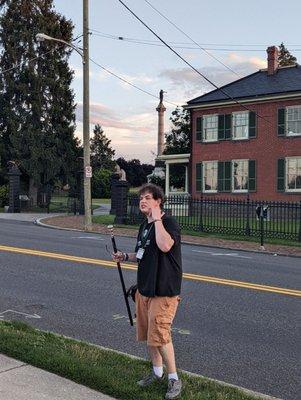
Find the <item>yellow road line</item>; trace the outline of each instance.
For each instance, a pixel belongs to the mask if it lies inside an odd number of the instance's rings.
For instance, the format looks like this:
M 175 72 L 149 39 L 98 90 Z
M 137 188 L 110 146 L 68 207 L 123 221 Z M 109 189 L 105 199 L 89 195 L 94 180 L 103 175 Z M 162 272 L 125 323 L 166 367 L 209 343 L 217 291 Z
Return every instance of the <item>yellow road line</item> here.
M 209 283 L 218 284 L 249 289 L 293 296 L 301 297 L 301 291 L 299 290 L 263 285 L 240 281 L 226 279 L 203 275 L 188 273 L 184 273 L 183 278 L 188 280 L 201 281 Z M 81 257 L 58 253 L 46 252 L 44 251 L 0 245 L 0 251 L 31 255 L 32 256 L 38 256 L 82 263 L 98 265 L 106 267 L 116 267 L 116 263 L 112 261 L 90 258 Z M 123 269 L 136 271 L 137 267 L 130 264 L 122 264 Z

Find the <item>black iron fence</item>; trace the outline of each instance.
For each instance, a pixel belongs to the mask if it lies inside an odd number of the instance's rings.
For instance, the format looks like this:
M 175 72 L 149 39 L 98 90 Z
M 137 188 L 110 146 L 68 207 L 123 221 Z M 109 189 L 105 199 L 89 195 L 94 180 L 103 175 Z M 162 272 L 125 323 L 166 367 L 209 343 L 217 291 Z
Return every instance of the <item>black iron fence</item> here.
M 81 197 L 81 193 L 74 192 L 70 190 L 54 190 L 50 188 L 50 190 L 42 190 L 38 192 L 37 197 L 37 202 L 35 205 L 32 200 L 27 193 L 19 194 L 20 208 L 21 212 L 40 212 L 63 213 L 82 214 L 84 213 L 83 206 L 83 200 Z
M 202 232 L 246 236 L 261 236 L 261 230 L 260 218 L 257 214 L 258 206 L 263 206 L 266 210 L 263 217 L 264 237 L 301 241 L 301 202 L 278 202 L 249 200 L 248 198 L 240 200 L 203 198 L 194 199 L 188 196 L 172 195 L 167 198 L 164 207 L 165 212 L 175 217 L 179 223 L 182 229 Z M 139 210 L 139 200 L 137 195 L 129 195 L 128 200 L 128 212 L 127 219 L 129 224 L 138 224 L 143 220 L 143 216 Z

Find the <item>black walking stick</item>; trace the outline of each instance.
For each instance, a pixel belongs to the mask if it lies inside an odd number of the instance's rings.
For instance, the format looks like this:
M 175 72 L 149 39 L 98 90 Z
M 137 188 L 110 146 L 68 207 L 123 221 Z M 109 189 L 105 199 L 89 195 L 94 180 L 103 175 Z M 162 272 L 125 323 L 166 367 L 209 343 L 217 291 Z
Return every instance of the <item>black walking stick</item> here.
M 117 264 L 119 275 L 123 291 L 125 301 L 129 318 L 131 326 L 133 326 L 133 320 L 129 303 L 125 285 L 122 272 L 121 266 L 119 261 L 118 260 Z M 117 248 L 114 235 L 114 229 L 113 225 L 109 225 L 108 228 L 110 230 L 111 234 L 111 239 L 114 252 L 115 253 L 117 253 Z

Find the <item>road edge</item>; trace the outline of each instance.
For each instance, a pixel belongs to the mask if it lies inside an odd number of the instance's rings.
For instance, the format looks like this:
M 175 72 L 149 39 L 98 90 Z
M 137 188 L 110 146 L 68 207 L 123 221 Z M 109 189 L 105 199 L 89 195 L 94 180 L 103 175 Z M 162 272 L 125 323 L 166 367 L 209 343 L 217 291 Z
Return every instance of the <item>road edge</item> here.
M 263 254 L 289 257 L 296 258 L 301 258 L 301 256 L 297 255 L 288 254 L 282 253 L 275 253 L 270 251 L 264 250 L 239 249 L 231 247 L 218 246 L 214 245 L 208 245 L 195 243 L 187 241 L 182 241 L 182 244 L 186 244 L 188 245 L 204 247 L 216 249 L 222 249 L 234 251 L 242 251 L 250 253 Z M 65 228 L 47 224 L 43 223 L 42 220 L 48 218 L 38 218 L 40 219 L 36 219 L 33 223 L 36 225 L 47 228 L 52 229 L 71 231 L 88 233 L 92 234 L 101 235 L 106 235 L 106 233 L 94 232 L 89 231 L 89 232 L 86 231 L 81 229 L 69 228 Z M 128 237 L 128 235 L 123 235 L 116 233 L 115 232 L 115 236 L 124 237 Z

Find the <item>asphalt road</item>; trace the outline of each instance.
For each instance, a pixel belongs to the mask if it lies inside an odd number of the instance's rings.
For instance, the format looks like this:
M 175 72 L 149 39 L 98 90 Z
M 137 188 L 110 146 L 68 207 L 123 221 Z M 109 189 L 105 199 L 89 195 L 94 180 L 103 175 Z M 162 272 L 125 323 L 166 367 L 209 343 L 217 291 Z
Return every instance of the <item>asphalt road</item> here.
M 287 400 L 299 400 L 301 391 L 300 370 L 301 348 L 300 317 L 301 313 L 300 298 L 275 289 L 264 291 L 251 289 L 247 283 L 244 287 L 235 286 L 228 280 L 245 282 L 279 288 L 301 290 L 301 259 L 188 245 L 183 245 L 183 271 L 194 275 L 183 281 L 182 301 L 174 323 L 173 336 L 176 350 L 178 366 L 183 369 Z M 54 258 L 4 251 L 2 246 L 16 247 L 97 259 L 110 260 L 111 239 L 107 236 L 42 228 L 27 222 L 0 220 L 0 268 L 1 280 L 0 303 L 0 319 L 24 319 L 39 328 L 53 331 L 146 358 L 145 345 L 136 343 L 134 329 L 128 323 L 117 272 L 115 268 Z M 116 238 L 119 249 L 128 250 L 134 248 L 135 240 L 131 238 Z M 131 270 L 123 270 L 127 286 L 135 282 L 136 272 Z M 222 278 L 219 283 L 210 282 L 209 277 Z

